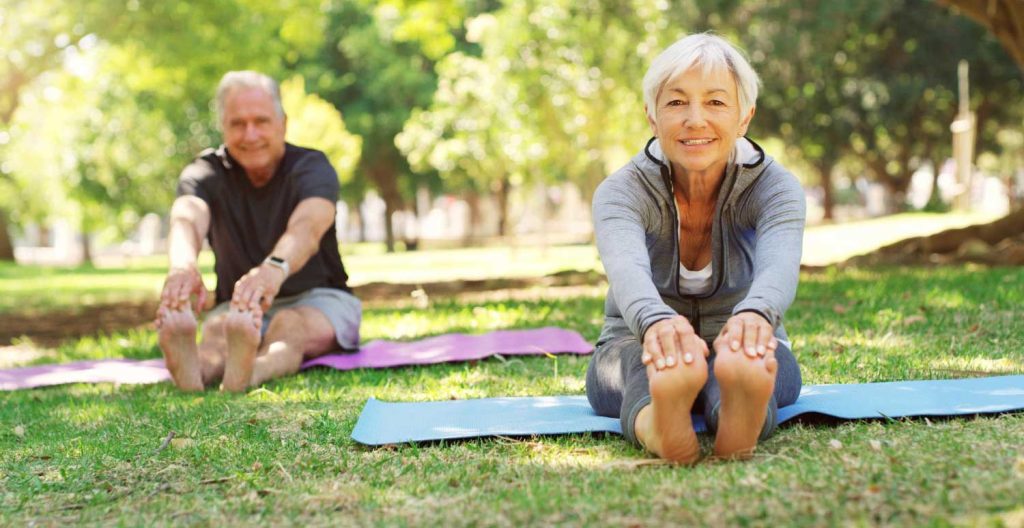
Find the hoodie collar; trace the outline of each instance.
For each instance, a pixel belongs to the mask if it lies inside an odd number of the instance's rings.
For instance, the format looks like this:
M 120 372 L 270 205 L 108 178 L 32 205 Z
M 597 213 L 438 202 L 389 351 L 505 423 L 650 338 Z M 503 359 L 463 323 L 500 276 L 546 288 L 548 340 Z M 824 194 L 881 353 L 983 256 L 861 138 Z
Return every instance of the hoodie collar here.
M 727 166 L 725 178 L 729 180 L 735 177 L 736 181 L 732 188 L 734 194 L 746 188 L 762 171 L 767 164 L 767 157 L 762 147 L 748 137 L 744 136 L 737 141 Z M 656 137 L 652 137 L 647 143 L 640 158 L 641 168 L 644 172 L 655 171 L 660 174 L 667 188 L 671 190 L 670 166 Z
M 747 137 L 745 136 L 736 142 L 733 152 L 730 157 L 729 164 L 737 163 L 741 165 L 745 168 L 754 168 L 764 162 L 766 157 L 762 147 Z M 658 166 L 668 169 L 669 165 L 667 160 L 656 137 L 651 137 L 644 149 L 644 153 L 647 159 Z

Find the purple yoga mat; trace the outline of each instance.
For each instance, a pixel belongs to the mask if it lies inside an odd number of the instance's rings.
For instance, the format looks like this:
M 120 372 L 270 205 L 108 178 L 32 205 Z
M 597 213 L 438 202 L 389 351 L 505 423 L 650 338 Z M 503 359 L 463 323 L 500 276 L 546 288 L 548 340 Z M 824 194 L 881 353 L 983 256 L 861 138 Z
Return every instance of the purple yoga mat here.
M 420 365 L 481 359 L 495 355 L 537 355 L 562 353 L 587 354 L 594 348 L 574 331 L 551 327 L 541 329 L 497 331 L 479 335 L 448 334 L 411 342 L 373 341 L 365 345 L 356 353 L 327 355 L 305 362 L 300 368 L 304 370 L 314 366 L 323 366 L 341 370 L 361 368 L 383 368 L 407 365 Z M 111 359 L 0 370 L 0 390 L 6 391 L 72 383 L 104 383 L 141 384 L 154 383 L 171 379 L 162 359 L 141 360 Z
M 307 361 L 300 367 L 304 369 L 316 366 L 324 366 L 341 370 L 360 368 L 382 368 L 407 365 L 477 360 L 496 355 L 530 355 L 562 353 L 587 354 L 594 348 L 577 333 L 559 328 L 547 327 L 542 329 L 495 331 L 481 335 L 447 334 L 412 342 L 373 341 L 363 346 L 358 353 L 327 355 Z

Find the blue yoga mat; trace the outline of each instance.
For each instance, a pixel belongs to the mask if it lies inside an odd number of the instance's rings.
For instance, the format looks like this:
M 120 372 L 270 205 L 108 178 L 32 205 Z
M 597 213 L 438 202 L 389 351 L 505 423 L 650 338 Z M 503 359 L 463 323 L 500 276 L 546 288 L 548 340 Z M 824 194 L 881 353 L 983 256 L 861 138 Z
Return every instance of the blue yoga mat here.
M 621 433 L 620 419 L 597 416 L 584 396 L 547 396 L 402 403 L 388 403 L 371 398 L 365 405 L 352 434 L 353 440 L 368 445 L 378 445 L 491 436 L 522 436 L 596 432 Z M 779 409 L 778 418 L 780 424 L 803 414 L 819 414 L 841 419 L 851 419 L 971 415 L 1024 410 L 1024 375 L 983 378 L 805 386 L 796 403 Z M 694 415 L 694 425 L 698 432 L 705 431 L 703 416 Z

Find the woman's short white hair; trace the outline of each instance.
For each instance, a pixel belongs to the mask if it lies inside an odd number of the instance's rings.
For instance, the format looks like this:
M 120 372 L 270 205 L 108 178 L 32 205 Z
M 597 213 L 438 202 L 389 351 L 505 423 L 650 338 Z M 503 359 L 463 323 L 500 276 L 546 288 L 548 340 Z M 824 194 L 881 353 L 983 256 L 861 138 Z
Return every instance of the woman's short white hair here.
M 642 88 L 648 116 L 655 120 L 657 98 L 666 83 L 671 79 L 695 66 L 700 66 L 704 74 L 724 67 L 731 73 L 737 85 L 741 117 L 745 117 L 756 104 L 760 79 L 743 54 L 738 48 L 719 36 L 708 33 L 700 33 L 687 36 L 677 41 L 668 47 L 653 60 L 643 79 Z
M 247 70 L 243 71 L 230 71 L 223 76 L 218 86 L 215 103 L 219 123 L 223 120 L 226 101 L 231 92 L 240 88 L 258 88 L 271 96 L 276 111 L 279 117 L 285 117 L 278 83 L 272 78 L 256 71 Z

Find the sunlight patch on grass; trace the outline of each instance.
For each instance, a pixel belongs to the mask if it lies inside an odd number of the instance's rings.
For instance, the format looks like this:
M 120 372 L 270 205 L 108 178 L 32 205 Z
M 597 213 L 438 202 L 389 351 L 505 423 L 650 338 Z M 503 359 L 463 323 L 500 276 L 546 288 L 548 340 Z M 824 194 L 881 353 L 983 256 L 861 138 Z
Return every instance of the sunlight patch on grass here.
M 948 370 L 968 373 L 1011 374 L 1024 374 L 1024 361 L 1007 357 L 999 358 L 989 358 L 977 357 L 952 357 L 938 358 L 929 362 L 932 368 L 939 370 Z
M 997 216 L 990 213 L 921 213 L 913 212 L 860 221 L 810 227 L 805 229 L 802 264 L 819 266 L 840 262 L 854 256 L 870 252 L 878 248 L 910 237 L 925 236 L 945 230 L 994 220 Z
M 969 305 L 967 297 L 961 291 L 933 288 L 925 294 L 925 305 L 929 308 L 938 308 L 959 309 Z

